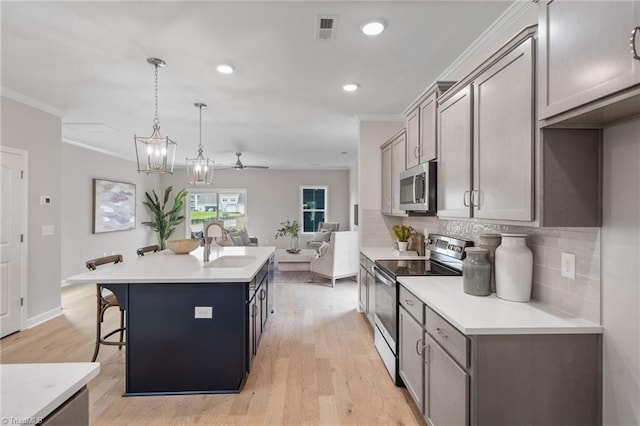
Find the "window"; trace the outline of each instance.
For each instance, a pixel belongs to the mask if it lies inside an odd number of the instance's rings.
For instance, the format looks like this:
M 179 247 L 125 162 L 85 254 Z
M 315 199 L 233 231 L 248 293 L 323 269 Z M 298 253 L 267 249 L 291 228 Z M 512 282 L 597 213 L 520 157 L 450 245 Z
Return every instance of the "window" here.
M 202 231 L 204 222 L 212 220 L 222 220 L 225 227 L 241 226 L 246 216 L 246 205 L 247 193 L 246 189 L 212 189 L 204 190 L 188 189 L 188 203 L 185 207 L 185 222 L 187 225 L 185 228 L 185 236 L 190 239 L 194 234 Z
M 300 189 L 301 193 L 300 196 L 302 208 L 301 213 L 301 222 L 302 232 L 309 233 L 317 232 L 320 222 L 328 221 L 327 210 L 327 199 L 328 187 L 324 186 L 301 186 Z

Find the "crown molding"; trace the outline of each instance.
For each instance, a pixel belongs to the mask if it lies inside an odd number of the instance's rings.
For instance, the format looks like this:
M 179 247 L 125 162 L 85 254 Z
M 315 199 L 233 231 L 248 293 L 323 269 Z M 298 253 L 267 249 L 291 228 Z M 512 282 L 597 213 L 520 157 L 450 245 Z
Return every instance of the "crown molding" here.
M 75 146 L 109 156 L 114 157 L 135 163 L 135 161 L 128 157 L 118 154 L 112 152 L 101 148 L 97 148 L 86 144 L 81 142 L 75 141 L 68 138 L 63 137 L 61 142 L 71 145 Z
M 26 105 L 56 116 L 60 118 L 64 116 L 63 112 L 47 104 L 34 99 L 27 96 L 23 94 L 10 89 L 4 87 L 0 87 L 0 95 Z
M 361 114 L 356 116 L 356 117 L 359 122 L 376 121 L 404 121 L 404 116 L 400 114 Z
M 537 7 L 537 2 L 533 0 L 516 0 L 487 29 L 448 67 L 440 74 L 436 81 L 447 80 L 447 76 L 454 74 L 472 60 L 478 51 L 484 47 L 492 43 L 498 34 L 502 33 L 507 27 L 530 9 Z

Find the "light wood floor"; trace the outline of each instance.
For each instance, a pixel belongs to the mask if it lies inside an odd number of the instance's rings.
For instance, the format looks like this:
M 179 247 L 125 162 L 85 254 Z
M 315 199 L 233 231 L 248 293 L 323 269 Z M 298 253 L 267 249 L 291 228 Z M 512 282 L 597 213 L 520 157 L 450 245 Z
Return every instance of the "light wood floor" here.
M 124 390 L 124 352 L 114 347 L 103 346 L 98 357 L 101 367 L 100 375 L 90 382 L 90 418 L 93 425 L 184 425 L 251 424 L 274 425 L 343 425 L 424 425 L 421 415 L 414 407 L 406 390 L 393 385 L 374 347 L 372 332 L 364 316 L 356 311 L 357 284 L 350 280 L 339 280 L 334 289 L 319 283 L 274 283 L 274 313 L 268 321 L 268 328 L 262 338 L 256 361 L 241 394 L 146 397 L 121 397 Z M 71 286 L 63 289 L 64 315 L 34 328 L 1 339 L 1 363 L 65 362 L 89 361 L 93 351 L 95 316 L 95 286 Z M 106 327 L 117 324 L 117 312 L 112 312 Z

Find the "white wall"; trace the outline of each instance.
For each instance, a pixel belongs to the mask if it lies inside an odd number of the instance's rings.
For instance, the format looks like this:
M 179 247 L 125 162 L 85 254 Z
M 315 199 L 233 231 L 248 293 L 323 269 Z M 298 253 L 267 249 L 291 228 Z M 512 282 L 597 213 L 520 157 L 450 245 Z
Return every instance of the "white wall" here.
M 640 425 L 640 142 L 640 119 L 629 123 L 613 126 L 604 131 L 604 180 L 603 187 L 604 205 L 603 209 L 602 244 L 602 323 L 604 327 L 603 398 L 603 424 L 609 426 Z
M 212 188 L 247 188 L 248 233 L 259 238 L 259 245 L 270 245 L 282 248 L 288 248 L 288 240 L 280 238 L 276 240 L 274 236 L 280 222 L 295 219 L 300 221 L 300 185 L 328 185 L 328 221 L 339 222 L 341 230 L 349 229 L 350 219 L 350 205 L 349 170 L 257 170 L 247 169 L 240 171 L 230 169 L 216 171 L 214 175 L 214 184 Z M 188 186 L 185 169 L 179 169 L 171 176 L 164 176 L 162 180 L 163 188 L 173 186 L 174 190 L 172 194 Z M 302 248 L 313 235 L 300 235 L 300 244 Z M 176 235 L 183 236 L 185 227 L 181 226 L 176 231 Z
M 62 143 L 62 171 L 61 175 L 62 187 L 61 201 L 62 213 L 61 231 L 63 235 L 62 242 L 61 276 L 63 280 L 67 277 L 85 271 L 85 262 L 90 259 L 115 252 L 123 255 L 125 261 L 136 257 L 135 250 L 139 247 L 157 243 L 156 234 L 148 227 L 140 223 L 151 218 L 147 208 L 142 203 L 145 199 L 145 192 L 160 188 L 161 176 L 138 174 L 136 163 L 119 158 L 103 154 L 77 146 Z M 132 230 L 93 234 L 92 228 L 93 220 L 93 178 L 107 179 L 136 184 L 136 228 Z
M 391 234 L 386 223 L 388 219 L 381 214 L 381 154 L 380 147 L 405 126 L 405 121 L 361 121 L 359 128 L 358 169 L 359 231 L 359 245 L 369 247 L 391 245 Z
M 12 100 L 3 96 L 1 100 L 1 145 L 28 151 L 28 224 L 26 237 L 28 246 L 27 292 L 26 296 L 27 308 L 27 327 L 59 313 L 61 301 L 60 278 L 61 220 L 61 119 L 53 115 Z M 54 225 L 54 234 L 50 236 L 41 236 L 41 225 Z M 48 206 L 40 206 L 39 199 L 40 195 L 52 196 L 52 204 Z

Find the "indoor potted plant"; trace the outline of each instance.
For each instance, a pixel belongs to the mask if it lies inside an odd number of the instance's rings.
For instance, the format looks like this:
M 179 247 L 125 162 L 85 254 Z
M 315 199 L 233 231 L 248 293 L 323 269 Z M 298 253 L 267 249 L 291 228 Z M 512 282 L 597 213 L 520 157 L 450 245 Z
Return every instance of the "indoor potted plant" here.
M 300 227 L 299 223 L 295 220 L 291 221 L 288 220 L 280 223 L 280 227 L 276 231 L 275 238 L 284 237 L 290 237 L 290 247 L 287 251 L 291 253 L 299 253 L 299 248 L 298 239 L 299 235 Z
M 157 233 L 158 240 L 161 250 L 165 249 L 167 240 L 175 230 L 176 226 L 182 222 L 185 217 L 179 213 L 182 211 L 186 194 L 186 190 L 182 190 L 176 194 L 172 208 L 166 211 L 168 199 L 173 186 L 169 186 L 165 191 L 162 203 L 160 201 L 154 189 L 151 196 L 148 192 L 144 192 L 148 200 L 142 203 L 149 208 L 153 216 L 153 221 L 142 222 L 142 224 L 152 227 Z
M 414 229 L 410 226 L 400 225 L 393 225 L 393 231 L 396 237 L 398 244 L 398 251 L 406 251 L 408 244 L 408 240 Z

